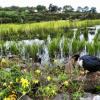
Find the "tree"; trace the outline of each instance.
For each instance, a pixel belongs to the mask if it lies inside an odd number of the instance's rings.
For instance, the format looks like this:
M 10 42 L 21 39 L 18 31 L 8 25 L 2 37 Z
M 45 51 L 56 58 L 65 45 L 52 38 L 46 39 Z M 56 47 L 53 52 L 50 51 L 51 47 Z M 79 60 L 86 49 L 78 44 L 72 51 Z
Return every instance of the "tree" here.
M 58 9 L 59 13 L 62 9 L 60 6 Z
M 83 12 L 89 12 L 89 8 L 90 7 L 86 6 L 83 8 Z
M 97 7 L 91 7 L 90 12 L 93 13 L 97 13 L 96 8 Z
M 63 12 L 67 13 L 68 12 L 73 12 L 74 8 L 73 7 L 69 5 L 65 5 L 63 8 Z
M 76 11 L 79 12 L 83 12 L 83 8 L 79 6 L 79 8 L 78 6 Z
M 45 12 L 47 10 L 45 6 L 41 5 L 38 5 L 36 8 L 37 11 L 40 12 Z
M 58 10 L 58 6 L 51 4 L 49 6 L 49 11 L 52 12 L 57 12 Z

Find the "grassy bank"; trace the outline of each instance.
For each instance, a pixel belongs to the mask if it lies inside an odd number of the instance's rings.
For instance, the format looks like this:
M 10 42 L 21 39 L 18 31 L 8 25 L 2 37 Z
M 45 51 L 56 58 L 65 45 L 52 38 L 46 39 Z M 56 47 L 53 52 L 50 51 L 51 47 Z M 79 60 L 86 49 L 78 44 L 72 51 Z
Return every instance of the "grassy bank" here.
M 89 20 L 77 21 L 79 20 L 74 21 L 70 21 L 66 20 L 66 21 L 61 20 L 59 21 L 55 21 L 43 22 L 39 23 L 25 24 L 1 24 L 0 27 L 0 35 L 1 39 L 6 40 L 14 40 L 29 39 L 33 39 L 37 37 L 38 38 L 43 39 L 47 38 L 47 37 L 50 33 L 51 37 L 53 37 L 58 36 L 62 34 L 70 34 L 70 32 L 69 28 L 74 28 L 79 27 L 77 28 L 84 27 L 98 25 L 100 24 L 100 20 Z

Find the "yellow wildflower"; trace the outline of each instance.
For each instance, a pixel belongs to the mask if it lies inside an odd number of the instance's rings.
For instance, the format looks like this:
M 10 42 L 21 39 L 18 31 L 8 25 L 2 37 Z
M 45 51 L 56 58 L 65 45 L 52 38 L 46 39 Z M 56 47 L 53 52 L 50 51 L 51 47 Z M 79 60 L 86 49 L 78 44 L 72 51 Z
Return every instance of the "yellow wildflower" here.
M 52 90 L 52 92 L 55 96 L 56 95 L 56 91 L 54 90 Z
M 13 91 L 11 92 L 14 94 L 17 92 Z
M 3 100 L 18 100 L 15 98 L 17 98 L 16 94 L 13 94 L 9 95 L 9 96 L 4 98 Z
M 50 75 L 49 77 L 48 75 L 47 80 L 50 81 L 51 79 Z
M 8 64 L 7 60 L 3 58 L 2 58 L 1 62 L 1 66 L 4 67 L 6 67 Z
M 49 85 L 48 87 L 47 85 L 46 90 L 49 91 L 50 89 Z
M 66 87 L 67 85 L 68 87 L 69 83 L 68 81 L 64 81 L 63 83 Z
M 11 88 L 10 84 L 9 86 L 8 84 L 8 88 Z
M 7 99 L 6 97 L 2 100 L 12 100 L 8 97 Z
M 39 82 L 40 81 L 36 79 L 32 81 L 34 82 L 33 83 L 37 84 Z
M 2 57 L 1 63 L 7 63 L 7 61 L 3 58 Z
M 0 97 L 3 96 L 3 92 L 0 92 Z
M 20 81 L 18 80 L 20 79 L 16 78 L 16 82 Z
M 24 91 L 21 93 L 24 95 L 27 93 Z
M 42 72 L 39 70 L 34 71 L 38 74 L 40 74 Z
M 7 86 L 7 83 L 4 83 L 3 86 Z
M 21 78 L 21 81 L 20 81 L 22 85 L 23 88 L 25 88 L 29 86 L 29 81 L 27 79 Z
M 14 84 L 12 83 L 14 82 L 10 82 L 10 85 Z

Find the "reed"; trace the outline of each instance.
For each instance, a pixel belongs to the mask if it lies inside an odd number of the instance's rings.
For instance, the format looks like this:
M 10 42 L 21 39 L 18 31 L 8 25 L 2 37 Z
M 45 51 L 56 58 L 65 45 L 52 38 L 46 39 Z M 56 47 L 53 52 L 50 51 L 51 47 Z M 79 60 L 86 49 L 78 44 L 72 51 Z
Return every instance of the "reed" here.
M 89 55 L 95 55 L 96 51 L 95 50 L 94 44 L 88 43 L 87 44 L 87 51 Z
M 39 50 L 39 46 L 35 44 L 31 44 L 33 45 L 26 45 L 25 48 L 25 53 L 26 57 L 32 58 L 35 59 Z
M 60 38 L 54 38 L 48 46 L 49 54 L 52 59 L 54 57 L 60 52 L 59 45 Z
M 48 35 L 51 35 L 51 37 L 57 36 L 61 33 L 64 33 L 62 34 L 66 33 L 65 31 L 70 28 L 78 28 L 83 27 L 92 26 L 100 24 L 100 20 L 88 20 L 78 21 L 74 21 L 64 20 L 66 21 L 61 20 L 59 21 L 54 21 L 42 22 L 38 23 L 24 24 L 1 24 L 0 27 L 0 38 L 3 40 L 15 40 L 28 39 L 39 38 L 45 39 Z

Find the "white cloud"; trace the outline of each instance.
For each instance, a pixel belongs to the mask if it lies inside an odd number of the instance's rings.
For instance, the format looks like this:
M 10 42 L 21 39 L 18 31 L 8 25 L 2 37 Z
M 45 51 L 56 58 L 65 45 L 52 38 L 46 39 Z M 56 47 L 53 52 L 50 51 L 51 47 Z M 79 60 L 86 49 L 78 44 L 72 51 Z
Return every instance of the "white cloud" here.
M 100 5 L 100 0 L 0 0 L 0 6 L 4 6 L 2 7 L 9 6 L 13 6 L 11 5 L 20 6 L 35 6 L 39 4 L 44 5 L 48 7 L 49 4 L 52 3 L 59 6 L 67 5 L 71 5 L 75 8 L 77 8 L 79 6 L 84 7 L 85 6 L 89 6 L 90 7 L 95 6 L 100 13 L 100 7 L 99 3 Z

